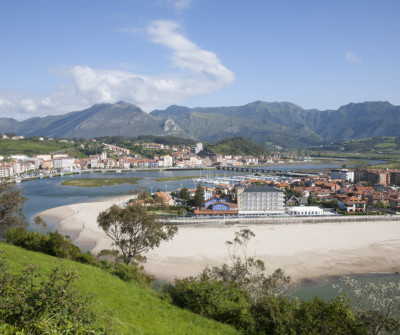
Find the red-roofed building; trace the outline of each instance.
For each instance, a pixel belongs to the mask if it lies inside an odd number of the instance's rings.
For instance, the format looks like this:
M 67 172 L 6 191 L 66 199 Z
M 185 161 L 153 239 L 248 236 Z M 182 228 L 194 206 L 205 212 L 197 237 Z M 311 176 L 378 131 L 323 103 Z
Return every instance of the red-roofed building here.
M 340 196 L 342 197 L 338 197 L 338 204 L 339 208 L 347 212 L 365 212 L 366 210 L 366 201 L 363 200 L 355 196 L 348 197 Z

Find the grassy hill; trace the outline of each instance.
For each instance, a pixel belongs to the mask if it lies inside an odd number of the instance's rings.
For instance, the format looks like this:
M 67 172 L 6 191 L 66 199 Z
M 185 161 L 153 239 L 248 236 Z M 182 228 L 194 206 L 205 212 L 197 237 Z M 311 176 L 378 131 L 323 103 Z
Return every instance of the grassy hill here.
M 249 155 L 255 156 L 257 157 L 267 155 L 271 152 L 264 146 L 246 138 L 240 137 L 233 138 L 225 139 L 214 144 L 210 144 L 206 145 L 204 151 L 210 153 L 210 152 L 218 154 L 229 155 L 240 155 L 244 156 Z
M 101 269 L 67 260 L 62 260 L 62 264 L 77 271 L 80 278 L 76 283 L 77 288 L 83 293 L 93 297 L 93 310 L 101 317 L 107 315 L 111 309 L 113 313 L 113 331 L 117 334 L 216 334 L 240 334 L 230 327 L 178 308 L 159 298 L 155 292 L 144 286 L 139 285 L 133 282 L 125 282 Z M 9 272 L 19 272 L 32 264 L 37 265 L 40 272 L 47 273 L 55 267 L 59 260 L 53 257 L 30 251 L 4 243 L 0 243 L 0 249 L 5 251 L 5 262 Z
M 23 154 L 28 156 L 36 154 L 47 154 L 60 151 L 67 152 L 71 154 L 71 156 L 76 155 L 83 155 L 75 149 L 74 145 L 68 142 L 60 142 L 57 140 L 48 141 L 50 140 L 40 141 L 34 138 L 28 138 L 26 139 L 15 140 L 9 139 L 0 139 L 0 155 L 7 156 L 15 155 L 19 155 Z

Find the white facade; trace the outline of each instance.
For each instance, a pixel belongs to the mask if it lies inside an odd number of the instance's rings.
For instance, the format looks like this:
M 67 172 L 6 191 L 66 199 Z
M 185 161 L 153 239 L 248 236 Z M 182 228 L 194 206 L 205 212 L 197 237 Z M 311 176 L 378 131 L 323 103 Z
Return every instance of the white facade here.
M 173 160 L 171 156 L 168 155 L 166 156 L 161 157 L 163 158 L 163 166 L 166 167 L 172 167 L 173 165 Z
M 0 165 L 0 179 L 5 178 L 12 177 L 14 175 L 14 171 L 12 166 L 7 164 L 3 164 L 5 165 Z
M 273 187 L 265 186 L 256 186 L 243 188 L 242 189 L 239 196 L 237 195 L 239 214 L 250 215 L 264 215 L 273 214 L 277 215 L 284 214 L 284 192 L 281 190 Z M 238 187 L 237 190 L 241 190 Z
M 53 168 L 56 169 L 71 169 L 74 167 L 75 159 L 73 158 L 58 158 L 53 160 Z
M 331 179 L 338 179 L 340 180 L 354 182 L 354 171 L 350 171 L 346 169 L 332 169 L 331 172 Z
M 313 206 L 294 206 L 289 208 L 289 213 L 290 215 L 299 216 L 304 216 L 319 215 L 323 215 L 324 212 L 321 208 Z

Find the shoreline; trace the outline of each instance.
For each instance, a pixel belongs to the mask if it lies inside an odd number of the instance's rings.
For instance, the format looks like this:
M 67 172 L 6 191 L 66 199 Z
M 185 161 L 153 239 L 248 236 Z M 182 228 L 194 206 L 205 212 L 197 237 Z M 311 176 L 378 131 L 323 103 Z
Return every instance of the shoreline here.
M 396 273 L 400 271 L 400 221 L 360 221 L 355 222 L 288 223 L 274 223 L 258 224 L 244 223 L 231 226 L 218 227 L 201 227 L 179 226 L 179 231 L 172 241 L 160 243 L 160 247 L 149 251 L 146 255 L 148 261 L 144 265 L 145 270 L 160 280 L 171 282 L 176 277 L 180 278 L 200 273 L 207 266 L 211 267 L 229 262 L 228 250 L 224 242 L 233 240 L 236 232 L 243 228 L 251 229 L 256 236 L 250 241 L 247 252 L 249 256 L 264 260 L 268 274 L 281 267 L 295 282 L 308 281 L 320 281 L 330 277 L 341 276 L 349 274 Z M 58 222 L 58 229 L 65 233 L 71 233 L 77 236 L 72 242 L 82 249 L 97 254 L 100 250 L 110 248 L 112 242 L 98 226 L 96 220 L 99 213 L 107 209 L 112 205 L 131 196 L 119 196 L 88 203 L 81 203 L 58 207 L 38 213 L 43 219 L 50 218 Z

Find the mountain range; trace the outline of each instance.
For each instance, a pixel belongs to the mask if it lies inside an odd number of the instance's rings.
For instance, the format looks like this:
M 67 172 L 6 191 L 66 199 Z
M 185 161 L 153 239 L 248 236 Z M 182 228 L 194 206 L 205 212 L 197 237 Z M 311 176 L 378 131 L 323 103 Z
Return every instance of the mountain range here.
M 13 133 L 24 136 L 42 136 L 58 138 L 90 138 L 106 136 L 117 136 L 134 137 L 148 134 L 189 138 L 206 142 L 213 142 L 226 138 L 242 136 L 263 144 L 272 144 L 288 147 L 305 147 L 325 144 L 339 141 L 379 136 L 400 136 L 400 106 L 395 106 L 387 102 L 374 102 L 352 103 L 342 106 L 336 110 L 308 110 L 289 102 L 267 102 L 257 101 L 242 106 L 195 108 L 173 105 L 163 110 L 155 110 L 148 114 L 135 105 L 125 102 L 119 102 L 115 104 L 97 104 L 87 109 L 56 116 L 36 117 L 21 121 L 10 118 L 0 118 L 0 133 Z

